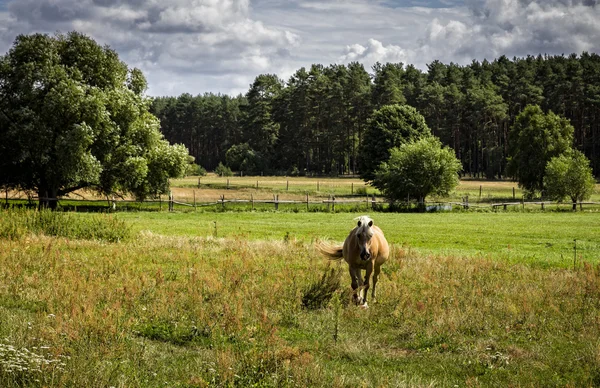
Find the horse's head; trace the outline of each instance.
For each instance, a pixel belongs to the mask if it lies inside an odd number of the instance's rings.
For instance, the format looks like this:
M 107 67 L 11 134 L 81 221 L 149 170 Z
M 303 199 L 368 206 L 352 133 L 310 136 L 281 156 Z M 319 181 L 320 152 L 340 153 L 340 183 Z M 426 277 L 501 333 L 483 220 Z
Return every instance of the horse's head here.
M 370 243 L 373 236 L 373 231 L 371 227 L 373 226 L 373 221 L 367 216 L 362 216 L 358 218 L 357 227 L 355 230 L 355 234 L 357 239 L 360 250 L 360 256 L 361 260 L 367 261 L 371 258 Z

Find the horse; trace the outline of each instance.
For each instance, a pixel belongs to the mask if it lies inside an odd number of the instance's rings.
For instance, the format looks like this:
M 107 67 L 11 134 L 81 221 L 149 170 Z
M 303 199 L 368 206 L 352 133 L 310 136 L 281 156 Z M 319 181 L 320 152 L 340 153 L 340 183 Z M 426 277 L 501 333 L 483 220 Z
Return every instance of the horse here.
M 373 274 L 372 296 L 374 302 L 376 298 L 376 287 L 381 265 L 385 263 L 389 256 L 389 245 L 382 231 L 379 227 L 374 225 L 373 220 L 367 216 L 360 216 L 354 220 L 358 220 L 357 226 L 352 229 L 342 245 L 330 245 L 319 241 L 316 245 L 317 250 L 331 260 L 340 260 L 343 258 L 348 263 L 354 302 L 364 308 L 368 308 L 367 299 L 367 293 L 370 287 L 370 279 Z M 367 271 L 363 280 L 362 270 Z

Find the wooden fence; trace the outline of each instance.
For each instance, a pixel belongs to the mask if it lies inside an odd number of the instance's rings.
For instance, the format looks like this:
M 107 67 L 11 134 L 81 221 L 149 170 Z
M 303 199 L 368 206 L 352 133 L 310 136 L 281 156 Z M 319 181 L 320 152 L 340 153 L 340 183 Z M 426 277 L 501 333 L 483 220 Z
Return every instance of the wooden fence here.
M 149 206 L 163 210 L 174 211 L 177 206 L 196 210 L 202 207 L 219 207 L 226 209 L 227 205 L 246 204 L 253 210 L 259 205 L 272 205 L 274 210 L 280 210 L 280 206 L 291 205 L 306 207 L 306 211 L 310 211 L 311 207 L 318 207 L 324 210 L 333 212 L 342 205 L 353 205 L 357 208 L 363 208 L 369 210 L 387 205 L 387 201 L 377 198 L 373 195 L 338 198 L 330 195 L 327 199 L 317 198 L 310 198 L 308 193 L 303 200 L 289 200 L 279 199 L 279 194 L 274 194 L 272 199 L 257 199 L 251 194 L 250 199 L 227 198 L 223 195 L 213 201 L 197 202 L 194 191 L 193 202 L 177 201 L 171 193 L 167 200 L 160 199 L 140 201 L 121 199 L 99 199 L 95 200 L 77 199 L 47 199 L 58 201 L 60 206 L 77 210 L 77 208 L 93 207 L 105 210 L 130 209 L 142 210 L 142 206 Z M 469 203 L 469 197 L 464 197 L 461 202 L 426 202 L 421 205 L 427 211 L 447 211 L 455 209 L 479 209 L 506 210 L 510 208 L 521 207 L 522 209 L 536 207 L 543 211 L 552 206 L 563 207 L 573 207 L 572 202 L 528 201 L 520 201 L 489 203 Z M 6 199 L 1 205 L 5 208 L 36 208 L 39 198 L 31 197 L 27 199 Z M 600 202 L 577 202 L 578 209 L 583 210 L 584 204 L 586 207 L 600 205 Z M 415 202 L 407 202 L 400 205 L 409 209 L 419 205 Z M 102 206 L 103 202 L 107 206 Z

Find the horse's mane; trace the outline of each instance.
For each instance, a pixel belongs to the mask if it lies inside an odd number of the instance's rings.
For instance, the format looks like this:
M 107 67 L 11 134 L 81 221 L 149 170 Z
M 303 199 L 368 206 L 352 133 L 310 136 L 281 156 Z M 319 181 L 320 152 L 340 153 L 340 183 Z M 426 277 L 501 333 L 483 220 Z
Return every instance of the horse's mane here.
M 368 225 L 368 223 L 373 221 L 370 217 L 366 215 L 362 215 L 362 216 L 357 217 L 353 220 L 358 221 L 362 222 L 361 223 L 361 226 Z
M 366 232 L 370 235 L 374 234 L 373 233 L 370 228 L 369 223 L 372 223 L 373 221 L 369 216 L 365 215 L 354 218 L 360 223 L 360 226 L 357 226 L 358 230 L 356 231 L 360 233 Z

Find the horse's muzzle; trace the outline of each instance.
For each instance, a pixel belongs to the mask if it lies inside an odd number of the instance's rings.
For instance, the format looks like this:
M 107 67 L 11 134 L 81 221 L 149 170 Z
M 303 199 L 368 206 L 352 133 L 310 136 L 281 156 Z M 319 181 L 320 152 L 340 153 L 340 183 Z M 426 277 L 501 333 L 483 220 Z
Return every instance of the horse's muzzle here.
M 368 261 L 371 257 L 371 253 L 365 250 L 360 253 L 360 258 L 364 261 Z

